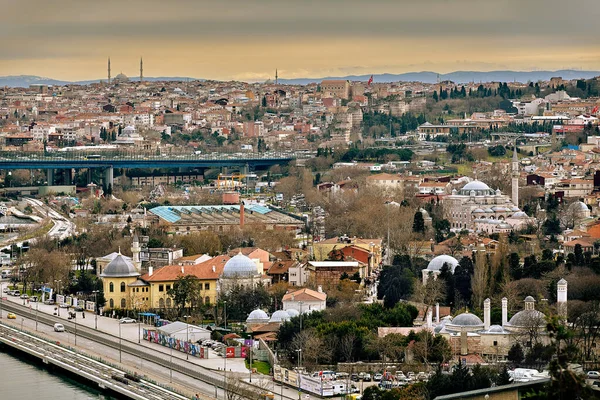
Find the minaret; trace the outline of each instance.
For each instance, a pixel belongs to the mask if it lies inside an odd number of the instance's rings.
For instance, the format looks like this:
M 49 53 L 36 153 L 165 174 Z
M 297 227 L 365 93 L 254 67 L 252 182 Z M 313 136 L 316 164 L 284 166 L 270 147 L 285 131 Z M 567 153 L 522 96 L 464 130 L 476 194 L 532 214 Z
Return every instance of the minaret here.
M 278 71 L 276 68 L 275 81 L 276 86 L 278 83 Z
M 491 301 L 488 297 L 484 302 L 484 328 L 486 331 L 490 329 L 491 319 Z
M 111 67 L 110 56 L 108 59 L 108 84 L 112 83 L 111 82 Z
M 140 83 L 143 82 L 143 58 L 140 58 Z
M 141 265 L 140 254 L 141 250 L 137 233 L 134 233 L 134 235 L 131 249 L 132 253 L 132 261 L 138 272 L 142 271 L 141 270 Z
M 516 139 L 513 153 L 512 168 L 512 201 L 517 208 L 519 205 L 519 192 L 518 194 L 519 186 L 519 175 L 520 177 L 519 168 L 519 163 L 517 154 Z
M 508 320 L 508 301 L 506 297 L 505 297 L 501 299 L 502 307 L 502 326 L 504 326 L 507 324 Z
M 564 278 L 559 280 L 557 284 L 557 305 L 558 315 L 563 318 L 567 319 L 567 282 Z

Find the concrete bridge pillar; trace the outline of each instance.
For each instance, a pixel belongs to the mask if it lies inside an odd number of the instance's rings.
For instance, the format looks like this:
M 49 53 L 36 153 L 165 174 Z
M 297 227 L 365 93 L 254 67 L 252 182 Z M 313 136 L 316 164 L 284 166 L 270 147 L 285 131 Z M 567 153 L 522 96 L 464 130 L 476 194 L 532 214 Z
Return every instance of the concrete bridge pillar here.
M 248 175 L 250 171 L 250 168 L 248 164 L 246 164 L 240 167 L 240 174 L 244 175 Z
M 64 184 L 67 185 L 71 185 L 72 183 L 72 176 L 73 170 L 71 169 L 66 169 L 64 172 Z
M 47 169 L 46 171 L 47 179 L 46 177 L 47 183 L 47 185 L 50 186 L 54 184 L 54 170 L 52 169 Z
M 114 184 L 114 180 L 113 177 L 114 171 L 113 167 L 109 167 L 105 169 L 104 174 L 104 187 L 105 189 L 112 188 L 113 188 Z
M 224 174 L 228 174 L 228 167 L 224 166 L 222 167 L 221 168 L 221 173 Z
M 92 168 L 88 168 L 87 173 L 87 184 L 92 183 Z

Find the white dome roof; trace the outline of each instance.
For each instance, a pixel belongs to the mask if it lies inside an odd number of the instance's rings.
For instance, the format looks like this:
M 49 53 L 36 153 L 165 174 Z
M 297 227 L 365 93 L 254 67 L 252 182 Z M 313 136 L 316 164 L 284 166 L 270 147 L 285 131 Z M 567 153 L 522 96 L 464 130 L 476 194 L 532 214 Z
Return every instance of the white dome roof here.
M 458 264 L 458 261 L 454 257 L 447 255 L 440 255 L 431 260 L 427 266 L 427 270 L 432 271 L 440 271 L 444 264 L 448 264 L 449 268 L 450 268 L 452 273 L 454 273 L 454 270 Z
M 269 321 L 269 317 L 267 313 L 264 311 L 260 309 L 256 309 L 250 313 L 246 321 L 247 322 L 265 322 L 265 323 Z
M 229 260 L 226 263 L 223 270 L 223 274 L 222 274 L 224 278 L 245 277 L 253 276 L 259 274 L 255 263 L 248 257 L 240 253 Z
M 589 209 L 586 204 L 581 201 L 576 201 L 569 206 L 568 210 L 571 211 L 577 212 L 578 211 L 587 212 L 590 210 Z
M 477 208 L 472 211 L 474 213 L 482 213 L 486 212 L 484 210 L 480 208 Z
M 519 212 L 515 212 L 512 216 L 512 218 L 528 218 L 528 216 L 525 212 L 521 211 L 517 211 Z
M 480 318 L 477 315 L 466 312 L 457 316 L 451 321 L 451 325 L 458 326 L 475 326 L 484 325 Z
M 502 326 L 498 325 L 493 325 L 485 332 L 488 333 L 497 333 L 499 334 L 508 333 Z
M 545 326 L 546 324 L 545 315 L 541 312 L 537 310 L 523 310 L 518 312 L 509 320 L 508 324 L 512 326 L 519 327 L 525 327 L 532 326 L 532 323 L 536 323 L 540 326 Z
M 128 277 L 139 276 L 140 274 L 130 259 L 126 257 L 119 253 L 104 269 L 100 275 L 102 277 Z
M 291 318 L 296 317 L 300 315 L 300 312 L 298 310 L 294 309 L 288 309 L 286 311 L 290 317 Z
M 282 310 L 278 310 L 273 313 L 269 321 L 270 322 L 280 322 L 282 323 L 290 319 L 290 316 L 286 311 Z
M 488 185 L 481 181 L 475 180 L 463 186 L 462 190 L 488 190 L 490 189 Z

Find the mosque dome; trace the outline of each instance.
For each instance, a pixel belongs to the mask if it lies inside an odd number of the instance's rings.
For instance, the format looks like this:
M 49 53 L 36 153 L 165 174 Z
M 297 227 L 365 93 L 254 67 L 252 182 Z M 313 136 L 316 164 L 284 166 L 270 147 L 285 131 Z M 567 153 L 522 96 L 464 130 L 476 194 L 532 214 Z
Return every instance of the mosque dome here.
M 458 261 L 454 257 L 446 255 L 440 255 L 431 260 L 427 266 L 427 270 L 432 271 L 440 271 L 444 264 L 448 264 L 448 265 L 451 270 L 454 274 L 454 270 L 458 264 Z
M 512 216 L 512 218 L 528 218 L 528 216 L 525 212 L 521 211 L 517 211 L 519 212 L 515 212 Z
M 101 274 L 101 276 L 106 278 L 115 277 L 134 277 L 140 275 L 133 263 L 126 257 L 119 253 L 104 269 Z
M 540 326 L 545 326 L 546 322 L 545 318 L 545 314 L 537 310 L 523 310 L 518 312 L 509 320 L 508 325 L 515 327 L 527 327 L 532 325 L 532 323 L 536 323 Z
M 481 181 L 475 180 L 470 182 L 463 187 L 460 191 L 460 195 L 466 195 L 471 196 L 474 192 L 475 196 L 495 195 L 495 191 L 489 188 L 489 186 Z
M 488 333 L 495 333 L 497 334 L 508 333 L 502 326 L 498 325 L 493 325 L 485 332 Z
M 129 80 L 129 79 L 125 74 L 121 73 L 114 78 L 114 81 L 119 82 L 128 82 Z
M 484 210 L 480 208 L 477 208 L 473 210 L 472 213 L 477 214 L 481 213 L 485 213 L 485 211 Z
M 253 276 L 259 274 L 255 263 L 248 257 L 244 255 L 240 252 L 240 253 L 230 259 L 226 263 L 224 267 L 222 276 L 225 278 L 244 277 L 248 277 Z
M 573 212 L 589 212 L 589 209 L 586 204 L 581 201 L 576 201 L 570 205 L 568 209 Z
M 277 322 L 282 323 L 290 319 L 290 316 L 286 311 L 282 310 L 278 310 L 273 313 L 269 321 L 270 322 Z
M 291 318 L 296 317 L 300 315 L 300 312 L 298 310 L 294 309 L 288 309 L 287 312 L 290 317 Z
M 515 212 L 519 212 L 520 210 L 518 207 L 514 206 L 510 208 L 511 210 L 511 211 Z
M 484 325 L 480 318 L 476 315 L 468 312 L 466 312 L 457 316 L 451 321 L 451 325 L 465 327 L 473 327 L 481 325 L 482 326 Z
M 247 323 L 265 323 L 269 322 L 269 318 L 268 314 L 264 311 L 260 309 L 256 309 L 249 314 L 247 319 L 246 320 Z

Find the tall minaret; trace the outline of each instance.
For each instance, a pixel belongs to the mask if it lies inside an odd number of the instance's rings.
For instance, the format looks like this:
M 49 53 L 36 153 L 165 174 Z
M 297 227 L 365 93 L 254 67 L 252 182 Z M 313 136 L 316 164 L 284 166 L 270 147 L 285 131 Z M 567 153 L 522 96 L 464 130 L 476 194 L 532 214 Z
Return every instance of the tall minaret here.
M 519 168 L 519 163 L 517 153 L 516 139 L 515 141 L 513 154 L 512 167 L 512 201 L 517 208 L 519 205 L 519 175 L 520 177 Z
M 276 68 L 275 80 L 275 84 L 278 84 L 278 71 Z
M 140 58 L 140 82 L 143 82 L 143 58 Z
M 140 256 L 141 248 L 139 243 L 139 239 L 137 235 L 137 233 L 134 234 L 131 250 L 132 252 L 132 261 L 138 272 L 141 271 L 141 261 Z
M 111 67 L 110 56 L 108 59 L 108 84 L 112 83 L 111 82 Z
M 558 315 L 563 318 L 567 319 L 567 281 L 563 278 L 557 282 L 557 307 Z

